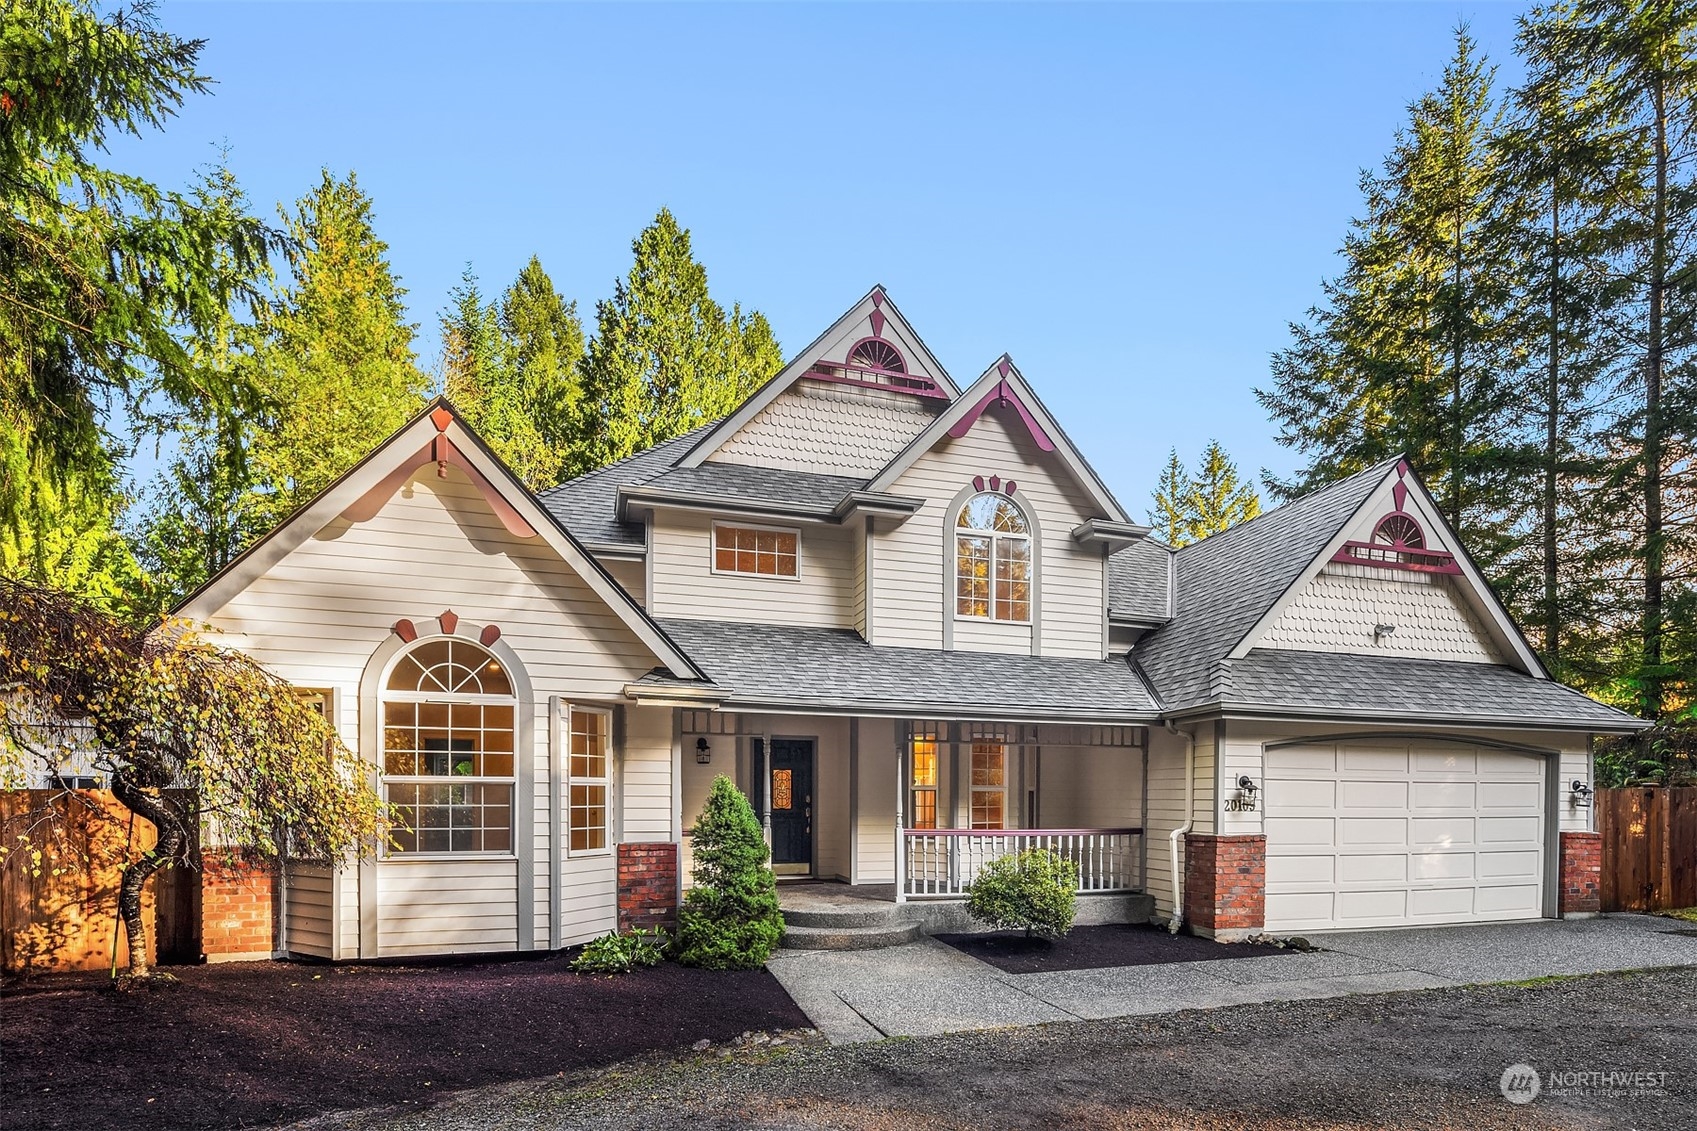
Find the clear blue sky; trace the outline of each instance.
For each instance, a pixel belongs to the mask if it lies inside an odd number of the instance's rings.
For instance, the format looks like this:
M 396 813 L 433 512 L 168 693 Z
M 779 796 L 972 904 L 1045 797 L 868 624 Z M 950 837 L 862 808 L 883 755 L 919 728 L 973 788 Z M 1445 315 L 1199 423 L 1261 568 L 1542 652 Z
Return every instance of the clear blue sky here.
M 208 39 L 203 69 L 218 81 L 213 94 L 192 100 L 166 133 L 115 146 L 116 164 L 177 186 L 225 140 L 237 175 L 261 208 L 305 193 L 322 167 L 358 171 L 405 286 L 427 364 L 438 352 L 436 319 L 466 260 L 497 291 L 534 252 L 587 318 L 629 263 L 629 241 L 663 204 L 690 228 L 716 296 L 766 311 L 787 351 L 800 348 L 875 282 L 882 282 L 957 380 L 968 381 L 1007 350 L 1137 518 L 1170 445 L 1190 461 L 1209 438 L 1219 438 L 1246 471 L 1293 467 L 1252 395 L 1295 318 L 1314 302 L 1358 201 L 1357 170 L 1380 161 L 1409 101 L 1436 81 L 1463 19 L 1509 81 L 1515 4 L 1010 5 L 315 5 L 165 3 L 160 18 L 175 33 Z

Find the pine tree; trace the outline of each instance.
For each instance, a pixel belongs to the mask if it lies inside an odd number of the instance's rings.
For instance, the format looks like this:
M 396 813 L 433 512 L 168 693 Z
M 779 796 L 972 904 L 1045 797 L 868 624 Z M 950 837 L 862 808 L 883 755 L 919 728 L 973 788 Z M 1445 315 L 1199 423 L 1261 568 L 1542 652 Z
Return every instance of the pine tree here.
M 537 436 L 534 458 L 509 460 L 535 488 L 554 484 L 576 460 L 572 453 L 579 445 L 577 422 L 582 394 L 580 367 L 585 351 L 585 340 L 575 301 L 567 302 L 557 291 L 538 258 L 533 256 L 501 298 L 500 322 L 509 353 L 508 368 L 520 376 L 526 418 L 534 423 Z
M 691 830 L 693 884 L 680 908 L 676 952 L 680 963 L 712 969 L 751 969 L 761 967 L 782 936 L 784 926 L 762 827 L 747 799 L 726 775 L 717 775 L 702 811 Z
M 1154 507 L 1149 513 L 1150 522 L 1159 537 L 1170 545 L 1180 548 L 1258 516 L 1260 512 L 1260 498 L 1253 485 L 1242 481 L 1238 470 L 1218 441 L 1210 441 L 1203 450 L 1194 473 L 1186 469 L 1173 449 L 1154 493 Z
M 402 287 L 389 264 L 386 244 L 374 233 L 372 204 L 351 173 L 341 181 L 325 170 L 318 187 L 284 217 L 295 248 L 292 278 L 271 306 L 256 360 L 256 379 L 267 400 L 266 418 L 254 437 L 252 460 L 265 493 L 258 506 L 266 526 L 279 520 L 357 462 L 421 407 L 430 382 L 417 366 L 413 348 L 416 327 L 406 322 Z
M 1194 489 L 1188 473 L 1175 449 L 1170 449 L 1169 458 L 1159 480 L 1153 499 L 1154 506 L 1148 513 L 1150 524 L 1158 536 L 1169 545 L 1176 547 L 1187 544 L 1189 505 Z
M 706 270 L 693 257 L 688 231 L 664 208 L 633 242 L 634 264 L 626 277 L 616 281 L 614 297 L 597 305 L 597 332 L 584 358 L 578 420 L 584 447 L 574 454 L 574 475 L 614 461 L 722 416 L 779 369 L 778 350 L 766 320 L 755 312 L 744 317 L 739 306 L 729 316 L 709 294 Z

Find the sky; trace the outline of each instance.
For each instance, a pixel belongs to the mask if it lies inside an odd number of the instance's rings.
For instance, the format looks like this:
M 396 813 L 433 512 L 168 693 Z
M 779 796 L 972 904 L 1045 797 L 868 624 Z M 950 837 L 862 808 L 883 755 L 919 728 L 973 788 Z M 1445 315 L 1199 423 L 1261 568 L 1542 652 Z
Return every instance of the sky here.
M 665 205 L 689 228 L 716 298 L 765 311 L 787 352 L 802 348 L 875 283 L 881 283 L 959 384 L 966 384 L 1007 351 L 1134 518 L 1142 518 L 1169 448 L 1190 462 L 1216 438 L 1247 472 L 1289 473 L 1300 457 L 1278 445 L 1252 390 L 1268 382 L 1268 359 L 1319 295 L 1358 201 L 1358 171 L 1381 161 L 1412 100 L 1436 83 L 1463 20 L 1510 84 L 1516 4 L 1251 4 L 379 4 L 163 3 L 159 19 L 176 35 L 206 39 L 201 68 L 217 85 L 189 102 L 164 132 L 113 143 L 113 165 L 179 187 L 224 144 L 237 177 L 265 215 L 308 192 L 322 169 L 357 172 L 404 286 L 426 365 L 439 354 L 438 317 L 468 261 L 493 294 L 535 254 L 592 326 L 594 304 L 630 266 L 630 240 Z

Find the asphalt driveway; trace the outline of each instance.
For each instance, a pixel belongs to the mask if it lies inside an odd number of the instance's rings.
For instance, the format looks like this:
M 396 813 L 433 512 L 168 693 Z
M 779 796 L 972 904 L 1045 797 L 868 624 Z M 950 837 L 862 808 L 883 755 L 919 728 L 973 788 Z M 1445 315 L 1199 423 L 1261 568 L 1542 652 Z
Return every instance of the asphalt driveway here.
M 1339 933 L 1313 937 L 1323 950 L 1312 953 L 1289 952 L 1230 961 L 1193 961 L 1141 966 L 1009 975 L 934 939 L 883 950 L 852 952 L 778 952 L 767 967 L 832 1043 L 850 1043 L 892 1036 L 928 1036 L 978 1029 L 1131 1016 L 1301 1000 L 1647 968 L 1697 965 L 1697 939 L 1677 932 L 1690 925 L 1651 916 L 1612 916 L 1608 918 Z

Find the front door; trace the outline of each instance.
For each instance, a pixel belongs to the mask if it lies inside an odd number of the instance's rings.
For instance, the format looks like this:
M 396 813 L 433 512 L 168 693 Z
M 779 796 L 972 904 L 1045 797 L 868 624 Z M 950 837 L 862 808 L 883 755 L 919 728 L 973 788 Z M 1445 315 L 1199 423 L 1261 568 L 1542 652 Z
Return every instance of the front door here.
M 811 874 L 813 861 L 813 797 L 814 742 L 809 739 L 773 739 L 770 743 L 768 785 L 772 835 L 773 868 L 777 874 Z

